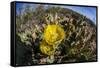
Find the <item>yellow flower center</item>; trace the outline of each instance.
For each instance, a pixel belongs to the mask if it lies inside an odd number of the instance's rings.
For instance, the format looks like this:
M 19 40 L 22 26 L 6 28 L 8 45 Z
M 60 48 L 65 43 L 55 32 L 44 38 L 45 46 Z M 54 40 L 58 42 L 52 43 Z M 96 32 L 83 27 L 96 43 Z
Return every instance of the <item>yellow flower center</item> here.
M 40 48 L 41 52 L 47 55 L 50 55 L 54 54 L 54 50 L 52 46 L 48 45 L 45 41 L 42 41 L 40 45 Z
M 44 39 L 49 45 L 53 45 L 59 41 L 62 41 L 63 40 L 65 36 L 65 32 L 64 31 L 60 26 L 56 25 L 48 25 L 44 31 Z

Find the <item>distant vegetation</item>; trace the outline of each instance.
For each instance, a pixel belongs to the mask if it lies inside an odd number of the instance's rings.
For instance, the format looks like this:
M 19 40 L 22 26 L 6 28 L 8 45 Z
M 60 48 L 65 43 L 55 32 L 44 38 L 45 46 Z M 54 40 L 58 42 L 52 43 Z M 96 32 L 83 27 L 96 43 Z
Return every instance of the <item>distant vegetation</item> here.
M 62 63 L 75 62 L 80 62 L 95 61 L 97 60 L 96 57 L 97 56 L 96 49 L 97 48 L 96 45 L 96 25 L 93 24 L 93 22 L 84 16 L 78 13 L 66 8 L 56 7 L 47 6 L 49 7 L 47 8 L 46 8 L 42 5 L 40 5 L 34 10 L 33 11 L 31 6 L 26 6 L 25 8 L 21 8 L 19 9 L 19 13 L 20 14 L 16 15 L 16 65 L 27 65 L 44 64 Z M 58 46 L 55 49 L 53 55 L 49 55 L 42 52 L 41 52 L 40 48 L 41 44 L 44 39 L 43 40 L 44 34 L 44 30 L 46 29 L 47 25 L 51 25 L 51 24 L 55 25 L 59 25 L 64 30 L 65 34 L 65 36 L 60 43 L 57 43 Z M 47 41 L 46 43 L 48 44 Z M 49 45 L 51 45 L 50 43 Z

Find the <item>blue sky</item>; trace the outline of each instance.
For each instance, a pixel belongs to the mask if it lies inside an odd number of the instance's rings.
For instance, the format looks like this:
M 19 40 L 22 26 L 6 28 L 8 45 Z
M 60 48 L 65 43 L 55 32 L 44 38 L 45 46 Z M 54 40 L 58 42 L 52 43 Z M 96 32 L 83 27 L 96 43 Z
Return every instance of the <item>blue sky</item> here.
M 96 24 L 96 7 L 83 7 L 83 6 L 62 6 L 60 5 L 60 6 L 59 5 L 55 5 L 55 6 L 58 6 L 64 8 L 72 9 L 72 10 L 77 12 L 85 16 L 94 22 L 94 24 Z M 23 8 L 26 7 L 28 5 L 30 6 L 33 7 L 33 11 L 39 4 L 32 4 L 32 3 L 16 3 L 16 13 L 18 14 L 19 13 L 19 8 Z M 44 5 L 46 8 L 48 5 Z M 54 6 L 54 5 L 51 5 L 51 6 Z

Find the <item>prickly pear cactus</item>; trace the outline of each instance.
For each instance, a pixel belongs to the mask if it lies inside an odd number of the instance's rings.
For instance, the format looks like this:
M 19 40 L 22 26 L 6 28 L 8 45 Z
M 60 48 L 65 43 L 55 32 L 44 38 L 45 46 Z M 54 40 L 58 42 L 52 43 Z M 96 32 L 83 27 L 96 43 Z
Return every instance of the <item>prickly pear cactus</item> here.
M 42 8 L 44 7 L 39 7 L 39 10 L 37 7 L 37 10 L 33 12 L 29 12 L 20 16 L 16 17 L 16 34 L 18 37 L 20 42 L 17 43 L 17 45 L 19 45 L 25 48 L 24 50 L 28 50 L 27 52 L 23 52 L 25 57 L 27 58 L 23 58 L 23 60 L 21 61 L 27 60 L 27 62 L 21 62 L 24 63 L 27 65 L 38 64 L 44 64 L 61 63 L 73 62 L 88 61 L 95 61 L 97 60 L 96 57 L 97 56 L 96 51 L 96 31 L 96 25 L 90 20 L 86 17 L 80 14 L 68 9 L 54 7 L 46 9 Z M 26 56 L 26 54 L 31 57 L 31 59 Z M 17 50 L 19 55 L 19 51 L 21 50 Z M 29 53 L 30 51 L 31 49 L 31 53 Z M 20 63 L 16 63 L 19 64 L 20 66 Z M 19 56 L 18 58 L 20 58 Z M 43 12 L 40 12 L 41 11 Z M 32 14 L 34 15 L 31 15 Z

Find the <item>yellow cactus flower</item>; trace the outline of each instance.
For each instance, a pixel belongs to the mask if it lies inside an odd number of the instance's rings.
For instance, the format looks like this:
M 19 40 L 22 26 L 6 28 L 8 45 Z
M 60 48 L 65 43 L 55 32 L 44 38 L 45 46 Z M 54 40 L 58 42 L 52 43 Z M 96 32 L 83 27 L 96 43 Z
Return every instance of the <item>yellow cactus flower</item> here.
M 44 31 L 44 37 L 43 37 L 46 42 L 50 45 L 54 45 L 62 41 L 63 40 L 65 36 L 65 32 L 64 32 L 63 28 L 62 28 L 58 25 L 48 25 Z
M 40 45 L 40 49 L 43 54 L 49 55 L 53 55 L 54 53 L 54 51 L 53 46 L 48 45 L 45 41 L 42 41 Z

